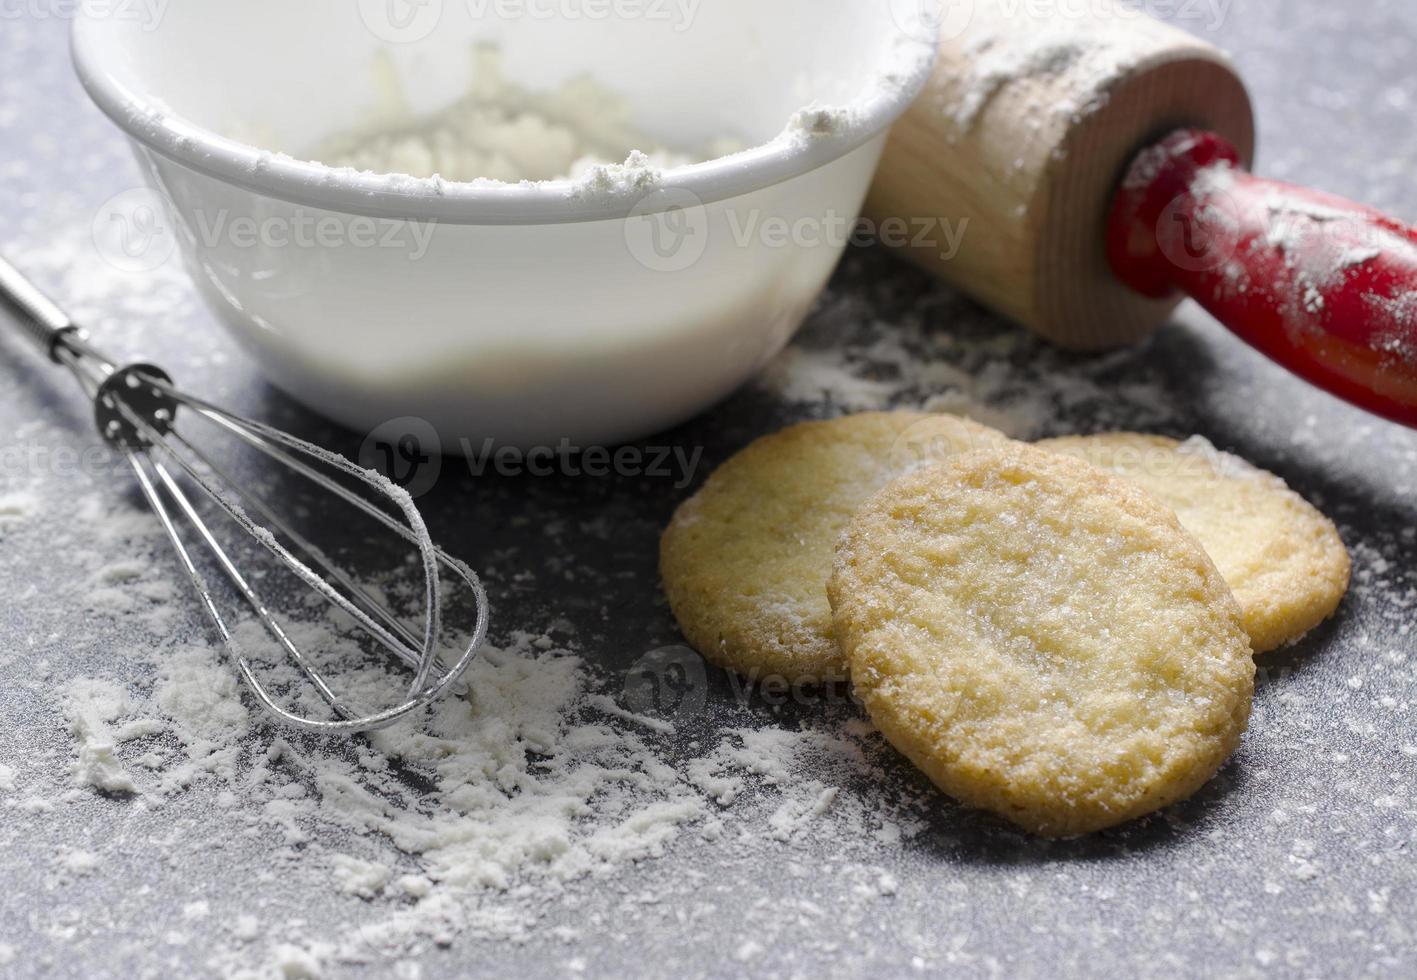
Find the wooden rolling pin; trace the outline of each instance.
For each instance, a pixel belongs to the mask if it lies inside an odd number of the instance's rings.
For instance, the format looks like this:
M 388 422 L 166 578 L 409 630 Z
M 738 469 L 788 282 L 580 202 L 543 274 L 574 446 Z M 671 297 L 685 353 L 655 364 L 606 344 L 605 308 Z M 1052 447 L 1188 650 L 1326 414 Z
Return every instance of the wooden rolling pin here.
M 949 222 L 958 251 L 938 247 L 944 236 L 921 235 L 905 255 L 975 298 L 1064 347 L 1093 351 L 1139 341 L 1166 319 L 1185 294 L 1194 297 L 1237 334 L 1299 375 L 1378 414 L 1417 427 L 1417 232 L 1356 204 L 1249 175 L 1256 140 L 1253 111 L 1245 86 L 1229 60 L 1212 45 L 1128 9 L 1101 4 L 1038 5 L 1005 0 L 954 3 L 944 20 L 939 63 L 925 92 L 894 129 L 865 209 L 874 221 Z

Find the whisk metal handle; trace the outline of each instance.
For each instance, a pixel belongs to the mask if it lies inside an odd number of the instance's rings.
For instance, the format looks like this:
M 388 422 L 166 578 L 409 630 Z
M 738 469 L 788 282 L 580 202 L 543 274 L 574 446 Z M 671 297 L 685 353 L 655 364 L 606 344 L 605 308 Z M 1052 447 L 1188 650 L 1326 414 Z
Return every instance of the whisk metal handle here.
M 19 330 L 50 359 L 59 362 L 58 352 L 66 336 L 76 333 L 78 329 L 68 315 L 46 296 L 29 280 L 0 255 L 0 305 L 14 314 Z

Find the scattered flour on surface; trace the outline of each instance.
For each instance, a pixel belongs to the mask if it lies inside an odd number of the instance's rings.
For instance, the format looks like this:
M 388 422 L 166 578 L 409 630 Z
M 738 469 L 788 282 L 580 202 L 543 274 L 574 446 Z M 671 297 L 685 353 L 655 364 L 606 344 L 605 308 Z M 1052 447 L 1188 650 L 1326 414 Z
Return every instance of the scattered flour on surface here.
M 323 962 L 328 956 L 330 951 L 327 947 L 304 948 L 291 944 L 280 944 L 273 952 L 272 961 L 280 977 L 286 980 L 317 980 L 324 975 Z
M 29 493 L 7 493 L 0 495 L 0 532 L 8 524 L 24 521 L 38 510 L 38 501 Z
M 152 653 L 150 680 L 123 685 L 82 677 L 63 685 L 81 786 L 156 806 L 224 806 L 224 820 L 265 828 L 295 850 L 286 870 L 310 889 L 348 896 L 365 904 L 344 930 L 313 946 L 291 924 L 265 917 L 235 923 L 215 959 L 233 976 L 250 964 L 243 947 L 259 943 L 269 976 L 318 976 L 333 964 L 402 955 L 464 935 L 524 942 L 547 913 L 582 880 L 603 882 L 675 850 L 731 837 L 747 862 L 765 861 L 772 848 L 809 843 L 822 824 L 866 850 L 913 835 L 922 825 L 912 803 L 882 799 L 884 744 L 869 726 L 731 731 L 691 757 L 675 759 L 661 742 L 674 726 L 622 709 L 604 677 L 550 634 L 519 633 L 502 648 L 487 648 L 469 672 L 470 700 L 448 698 L 419 720 L 367 736 L 367 750 L 340 752 L 338 742 L 306 741 L 273 729 L 243 704 L 243 691 L 219 650 L 171 641 Z M 386 681 L 383 672 L 351 661 L 339 667 L 351 700 L 373 699 Z M 337 645 L 334 623 L 319 617 L 289 624 L 297 642 L 314 652 Z M 259 625 L 242 623 L 236 633 L 246 649 L 259 637 Z M 80 857 L 63 863 L 70 874 L 89 873 Z M 290 668 L 273 668 L 278 680 L 294 680 Z
M 111 681 L 83 679 L 70 684 L 66 691 L 65 709 L 76 744 L 76 757 L 72 772 L 76 783 L 107 793 L 133 794 L 138 792 L 138 786 L 117 755 L 117 747 L 122 735 L 112 726 L 131 711 L 127 689 Z
M 811 335 L 800 337 L 767 366 L 754 384 L 772 397 L 826 415 L 901 408 L 963 415 L 1025 441 L 1062 432 L 1063 419 L 1073 419 L 1065 431 L 1146 430 L 1164 425 L 1175 413 L 1164 374 L 1129 370 L 1140 354 L 1136 348 L 1089 358 L 1071 356 L 1020 330 L 1010 329 L 942 285 L 933 284 L 905 308 L 894 295 L 871 296 L 872 267 L 856 270 L 859 282 L 840 276 L 818 303 Z M 1030 365 L 1025 377 L 1017 365 Z M 1111 376 L 1127 373 L 1120 383 Z
M 91 875 L 98 871 L 102 863 L 101 857 L 89 851 L 74 849 L 63 849 L 55 856 L 55 865 L 64 872 L 75 877 L 83 877 Z
M 363 898 L 372 898 L 381 892 L 392 876 L 391 870 L 387 865 L 376 862 L 366 861 L 348 855 L 336 854 L 331 861 L 335 880 L 342 891 Z
M 835 352 L 806 350 L 790 346 L 773 363 L 757 383 L 774 390 L 782 397 L 792 402 L 813 403 L 825 398 L 845 412 L 867 410 L 881 405 L 895 392 L 896 386 L 891 382 L 858 374 Z

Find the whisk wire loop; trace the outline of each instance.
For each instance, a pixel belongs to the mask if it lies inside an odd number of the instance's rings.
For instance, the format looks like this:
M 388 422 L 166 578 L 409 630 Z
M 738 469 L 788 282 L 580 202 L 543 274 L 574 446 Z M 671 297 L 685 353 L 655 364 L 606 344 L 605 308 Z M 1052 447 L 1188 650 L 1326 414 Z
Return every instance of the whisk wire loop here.
M 384 477 L 287 433 L 237 415 L 176 389 L 163 373 L 144 365 L 119 370 L 78 337 L 61 339 L 57 358 L 70 368 L 86 392 L 98 402 L 99 419 L 110 418 L 105 436 L 125 453 L 145 499 L 158 518 L 190 582 L 246 684 L 265 710 L 292 727 L 314 732 L 347 733 L 381 729 L 446 695 L 459 681 L 485 641 L 490 616 L 485 591 L 472 569 L 432 544 L 426 525 L 409 496 Z M 229 476 L 209 455 L 175 429 L 175 412 L 167 406 L 179 406 L 362 512 L 416 548 L 424 581 L 421 639 L 255 494 Z M 282 565 L 327 602 L 352 618 L 360 629 L 415 672 L 404 702 L 382 712 L 361 713 L 346 703 L 284 629 L 224 547 L 174 473 L 174 468 Z M 311 718 L 285 708 L 260 679 L 238 643 L 178 525 L 185 521 L 269 634 L 338 718 L 334 720 Z M 440 569 L 447 569 L 472 595 L 477 614 L 470 641 L 452 665 L 445 668 L 438 657 L 443 596 Z M 318 464 L 355 481 L 397 510 L 406 522 L 317 469 Z M 283 544 L 276 534 L 286 538 L 321 570 L 317 572 Z M 275 532 L 252 519 L 244 507 L 250 503 Z M 135 407 L 129 389 L 142 392 L 145 411 Z
M 360 602 L 350 599 L 293 554 L 269 530 L 253 521 L 238 501 L 212 480 L 178 448 L 194 450 L 193 457 L 205 467 L 211 461 L 184 436 L 159 429 L 118 398 L 118 411 L 153 448 L 172 463 L 240 527 L 315 592 L 353 618 L 366 633 L 418 671 L 404 703 L 383 712 L 361 716 L 345 705 L 285 632 L 221 546 L 169 469 L 151 457 L 151 450 L 129 451 L 137 473 L 145 460 L 159 480 L 141 474 L 140 484 L 164 525 L 206 609 L 234 657 L 244 680 L 264 707 L 292 726 L 314 731 L 366 731 L 384 727 L 446 694 L 461 677 L 485 640 L 488 618 L 487 598 L 478 578 L 468 566 L 433 546 L 424 523 L 409 498 L 382 477 L 318 447 L 180 392 L 164 379 L 143 378 L 181 404 L 367 514 L 418 548 L 425 577 L 425 622 L 422 643 L 410 643 L 414 635 L 342 573 L 331 576 L 363 597 Z M 282 707 L 264 686 L 239 648 L 158 493 L 157 483 L 167 491 L 257 617 L 341 719 L 335 722 L 296 716 Z M 470 642 L 456 663 L 434 679 L 442 597 L 439 566 L 449 569 L 473 594 L 478 616 Z M 358 481 L 400 508 L 410 520 L 406 527 L 378 507 L 291 454 L 299 452 Z M 291 539 L 328 572 L 336 570 L 297 534 Z M 244 500 L 260 499 L 229 478 L 226 483 Z M 359 606 L 378 608 L 378 618 L 397 627 L 398 637 Z
M 341 718 L 338 723 L 295 716 L 281 707 L 264 687 L 235 643 L 200 573 L 193 581 L 211 618 L 220 622 L 219 631 L 235 657 L 245 681 L 265 707 L 290 724 L 313 731 L 366 730 L 382 727 L 443 696 L 459 679 L 485 639 L 487 608 L 485 593 L 471 568 L 433 547 L 424 523 L 409 497 L 382 477 L 335 455 L 271 427 L 237 416 L 201 399 L 181 393 L 164 379 L 145 377 L 159 391 L 370 516 L 418 547 L 424 573 L 426 608 L 423 639 L 417 651 L 403 642 L 288 550 L 269 530 L 255 523 L 235 499 L 206 476 L 176 447 L 192 447 L 190 440 L 160 430 L 120 400 L 118 411 L 149 443 L 171 461 L 225 513 L 295 575 L 333 605 L 352 617 L 372 638 L 418 669 L 405 703 L 385 712 L 358 717 L 339 698 L 275 621 L 253 589 L 247 584 L 169 471 L 153 461 L 160 480 L 258 618 Z M 457 663 L 435 680 L 430 676 L 437 662 L 437 643 L 441 631 L 439 565 L 450 569 L 473 592 L 479 615 L 472 640 Z M 291 454 L 298 452 L 362 483 L 402 510 L 409 524 L 402 524 L 375 505 Z M 169 536 L 180 550 L 186 550 L 169 518 Z M 232 481 L 239 497 L 257 499 Z M 384 611 L 381 618 L 392 621 L 392 615 Z
M 126 457 L 143 495 L 173 546 L 182 567 L 248 688 L 264 709 L 290 726 L 318 733 L 356 733 L 384 728 L 453 691 L 486 640 L 490 615 L 487 594 L 473 569 L 435 546 L 411 497 L 385 478 L 317 446 L 178 390 L 162 369 L 146 364 L 120 365 L 91 346 L 74 322 L 9 263 L 0 257 L 0 305 L 15 315 L 14 327 L 50 359 L 67 367 L 93 405 L 100 434 Z M 424 581 L 421 637 L 272 509 L 176 428 L 179 416 L 199 418 L 361 512 L 415 548 Z M 198 490 L 290 573 L 352 619 L 365 634 L 413 670 L 414 677 L 401 703 L 382 711 L 366 713 L 343 700 L 270 609 L 204 517 L 188 487 Z M 200 542 L 269 634 L 333 712 L 335 719 L 311 717 L 283 705 L 261 681 L 237 640 L 193 553 Z M 445 570 L 473 597 L 475 621 L 467 644 L 451 665 L 445 665 L 438 649 L 443 628 L 441 572 Z M 335 475 L 362 487 L 362 493 L 340 483 Z M 261 524 L 248 515 L 248 506 L 261 517 Z M 298 558 L 282 539 L 304 555 Z M 196 535 L 183 534 L 182 523 Z
M 346 720 L 358 717 L 340 701 L 320 674 L 293 643 L 254 590 L 246 581 L 168 469 L 144 451 L 133 451 L 127 455 L 145 497 L 166 531 L 183 567 L 209 616 L 216 624 L 225 644 L 232 653 L 242 674 L 263 702 L 269 700 L 222 616 L 204 577 L 198 569 L 158 489 L 159 483 L 198 533 L 229 579 L 256 613 L 259 619 L 337 714 Z
M 214 474 L 218 480 L 235 491 L 245 509 L 256 513 L 264 524 L 289 541 L 317 567 L 324 578 L 335 581 L 348 597 L 360 605 L 367 613 L 380 621 L 384 627 L 397 636 L 401 642 L 385 648 L 416 670 L 420 659 L 414 652 L 421 643 L 407 627 L 382 606 L 368 591 L 329 559 L 320 548 L 311 542 L 258 496 L 247 491 L 243 485 L 235 480 L 211 457 L 174 431 L 169 438 L 195 459 L 206 470 Z

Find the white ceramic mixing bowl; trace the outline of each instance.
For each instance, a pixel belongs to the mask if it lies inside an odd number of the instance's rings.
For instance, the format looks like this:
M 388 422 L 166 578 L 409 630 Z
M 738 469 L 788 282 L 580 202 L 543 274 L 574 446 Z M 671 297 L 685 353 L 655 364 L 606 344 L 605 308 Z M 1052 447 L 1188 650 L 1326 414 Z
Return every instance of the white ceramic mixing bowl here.
M 912 14 L 915 0 L 455 0 L 241 0 L 176 0 L 153 22 L 92 14 L 76 19 L 72 44 L 79 75 L 94 100 L 133 139 L 147 180 L 167 200 L 186 262 L 211 307 L 274 383 L 310 406 L 347 425 L 368 430 L 394 417 L 419 416 L 431 422 L 448 446 L 491 438 L 510 445 L 605 444 L 649 434 L 695 414 L 740 386 L 789 341 L 835 266 L 873 175 L 888 127 L 915 97 L 928 74 L 933 45 Z M 506 185 L 392 178 L 311 164 L 261 147 L 309 148 L 367 121 L 388 96 L 388 72 L 393 71 L 416 113 L 434 112 L 467 93 L 475 42 L 499 44 L 507 79 L 529 90 L 548 90 L 584 72 L 628 102 L 635 126 L 668 145 L 695 146 L 728 134 L 755 148 L 741 154 L 596 188 L 564 182 Z M 834 109 L 802 115 L 784 127 L 808 103 Z

